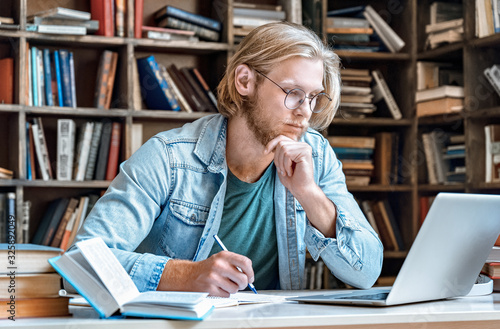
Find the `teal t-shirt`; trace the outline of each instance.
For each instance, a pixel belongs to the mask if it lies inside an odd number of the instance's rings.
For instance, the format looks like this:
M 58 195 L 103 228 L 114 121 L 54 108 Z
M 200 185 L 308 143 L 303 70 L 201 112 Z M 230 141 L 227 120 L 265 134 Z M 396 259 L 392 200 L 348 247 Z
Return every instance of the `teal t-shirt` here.
M 247 183 L 240 180 L 229 171 L 221 225 L 217 234 L 229 251 L 244 255 L 252 260 L 252 264 L 255 276 L 254 286 L 258 289 L 276 289 L 278 282 L 278 257 L 274 205 L 275 166 L 273 162 L 266 170 L 262 177 L 256 183 Z M 209 255 L 221 252 L 220 248 L 215 242 Z

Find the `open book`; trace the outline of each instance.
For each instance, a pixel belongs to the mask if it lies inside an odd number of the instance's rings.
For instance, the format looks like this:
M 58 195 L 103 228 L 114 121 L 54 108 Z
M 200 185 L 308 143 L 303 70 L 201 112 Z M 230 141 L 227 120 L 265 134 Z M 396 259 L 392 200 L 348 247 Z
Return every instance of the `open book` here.
M 94 238 L 76 243 L 77 248 L 60 256 L 49 259 L 49 263 L 77 290 L 102 317 L 108 317 L 116 313 L 126 316 L 150 317 L 176 319 L 201 320 L 207 316 L 213 309 L 213 304 L 206 298 L 209 293 L 189 292 L 177 292 L 155 291 L 140 293 L 130 277 L 114 255 L 101 238 Z

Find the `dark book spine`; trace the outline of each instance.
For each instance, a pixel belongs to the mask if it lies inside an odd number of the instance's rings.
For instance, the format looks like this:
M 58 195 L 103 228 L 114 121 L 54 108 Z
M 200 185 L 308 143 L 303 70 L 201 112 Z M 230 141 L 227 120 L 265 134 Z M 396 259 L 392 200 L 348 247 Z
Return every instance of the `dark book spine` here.
M 108 161 L 106 175 L 106 180 L 113 180 L 117 174 L 118 169 L 119 157 L 120 146 L 121 140 L 121 123 L 114 122 L 112 127 L 110 144 L 109 151 Z
M 190 85 L 198 97 L 199 100 L 202 105 L 203 111 L 210 112 L 215 112 L 216 110 L 214 106 L 212 105 L 210 100 L 205 94 L 201 87 L 199 85 L 196 79 L 191 73 L 189 69 L 185 67 L 184 67 L 180 69 L 180 70 L 186 80 Z
M 100 144 L 99 147 L 99 151 L 94 178 L 96 180 L 104 180 L 105 178 L 106 170 L 107 166 L 109 149 L 111 136 L 112 122 L 105 122 L 102 129 Z
M 172 17 L 166 17 L 158 23 L 158 26 L 176 29 L 186 30 L 195 32 L 195 35 L 202 39 L 217 42 L 220 37 L 220 33 L 191 23 Z
M 52 81 L 50 57 L 50 51 L 47 49 L 43 49 L 43 61 L 44 69 L 45 89 L 45 93 L 46 105 L 49 106 L 54 106 L 52 90 Z
M 221 22 L 201 15 L 196 14 L 186 11 L 180 9 L 172 6 L 166 6 L 158 11 L 155 18 L 157 20 L 161 19 L 165 17 L 172 17 L 197 25 L 215 31 L 220 32 L 222 28 Z
M 175 64 L 171 64 L 167 69 L 168 72 L 174 81 L 174 82 L 178 87 L 186 100 L 194 111 L 202 112 L 204 110 L 202 105 L 196 96 L 194 91 L 189 84 L 185 79 Z
M 66 107 L 71 107 L 72 103 L 71 102 L 72 98 L 71 93 L 71 78 L 69 58 L 69 52 L 66 50 L 60 50 L 59 53 L 61 72 L 61 81 L 63 97 L 63 105 Z

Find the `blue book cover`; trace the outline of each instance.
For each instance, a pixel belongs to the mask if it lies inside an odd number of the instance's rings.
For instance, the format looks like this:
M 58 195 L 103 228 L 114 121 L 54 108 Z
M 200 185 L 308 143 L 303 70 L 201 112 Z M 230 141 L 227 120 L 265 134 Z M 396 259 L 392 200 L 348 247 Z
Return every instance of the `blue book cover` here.
M 360 155 L 371 155 L 375 152 L 373 148 L 359 148 L 339 147 L 333 147 L 334 150 L 337 155 L 353 154 Z
M 60 60 L 59 51 L 55 49 L 54 54 L 54 63 L 57 86 L 58 106 L 63 107 L 64 105 L 62 87 L 61 75 Z
M 171 102 L 166 91 L 169 87 L 161 75 L 159 67 L 153 55 L 137 60 L 139 74 L 141 85 L 141 94 L 149 109 L 174 110 L 179 112 L 180 109 L 176 101 L 174 107 L 171 106 Z
M 45 87 L 46 105 L 49 106 L 54 106 L 52 88 L 52 77 L 51 72 L 50 53 L 49 49 L 43 49 L 43 61 L 44 71 Z
M 61 73 L 62 88 L 63 100 L 63 106 L 68 107 L 72 107 L 71 81 L 70 65 L 69 58 L 69 52 L 66 50 L 60 50 L 59 53 Z
M 28 122 L 26 122 L 26 169 L 27 175 L 26 179 L 28 180 L 32 180 L 32 171 L 31 164 L 30 145 L 30 137 L 29 139 L 30 133 L 30 123 Z
M 31 58 L 32 88 L 33 106 L 40 106 L 39 102 L 38 89 L 38 63 L 37 59 L 38 55 L 38 49 L 35 47 L 31 47 Z
M 168 16 L 171 17 L 177 18 L 181 20 L 219 32 L 222 30 L 222 24 L 220 21 L 200 15 L 185 11 L 175 7 L 167 5 L 156 13 L 155 20 L 160 20 Z

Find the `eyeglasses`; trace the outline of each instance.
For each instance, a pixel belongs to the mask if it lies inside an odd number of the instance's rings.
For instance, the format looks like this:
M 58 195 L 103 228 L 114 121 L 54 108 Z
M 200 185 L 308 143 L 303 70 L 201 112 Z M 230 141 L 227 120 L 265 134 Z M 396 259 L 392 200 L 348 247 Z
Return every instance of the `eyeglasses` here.
M 263 76 L 281 89 L 286 95 L 284 100 L 284 104 L 287 109 L 292 110 L 296 109 L 302 105 L 306 98 L 309 99 L 310 110 L 314 113 L 319 113 L 325 109 L 328 105 L 331 100 L 330 96 L 323 92 L 317 94 L 313 96 L 306 96 L 306 94 L 301 88 L 297 88 L 287 91 L 279 85 L 264 74 L 254 69 L 255 71 Z

